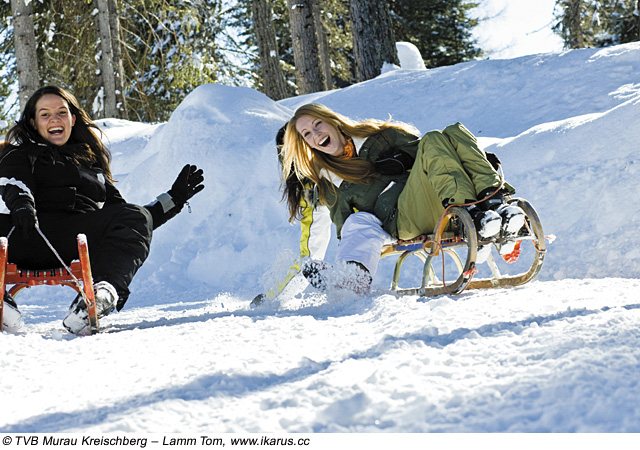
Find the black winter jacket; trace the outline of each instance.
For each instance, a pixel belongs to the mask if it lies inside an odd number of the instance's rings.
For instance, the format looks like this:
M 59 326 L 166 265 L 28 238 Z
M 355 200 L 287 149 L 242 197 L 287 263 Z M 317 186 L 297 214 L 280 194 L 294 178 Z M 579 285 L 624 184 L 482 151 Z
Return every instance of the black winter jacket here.
M 38 143 L 29 143 L 9 150 L 0 158 L 0 194 L 5 206 L 0 212 L 6 214 L 28 204 L 34 207 L 37 212 L 65 212 L 74 213 L 95 211 L 111 204 L 127 203 L 113 183 L 106 178 L 101 168 L 97 166 L 87 167 L 76 162 L 72 156 L 75 149 L 74 145 L 55 146 Z M 154 229 L 164 223 L 179 212 L 181 208 L 175 207 L 165 213 L 160 203 L 156 202 L 147 206 L 154 220 Z

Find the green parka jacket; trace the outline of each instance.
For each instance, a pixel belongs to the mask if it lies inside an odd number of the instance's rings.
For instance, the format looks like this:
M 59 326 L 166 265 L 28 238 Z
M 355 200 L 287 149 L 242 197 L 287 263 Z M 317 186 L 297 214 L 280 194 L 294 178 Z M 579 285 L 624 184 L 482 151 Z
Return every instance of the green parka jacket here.
M 432 232 L 443 210 L 443 201 L 453 204 L 463 204 L 477 199 L 477 195 L 487 189 L 502 186 L 508 194 L 513 194 L 516 190 L 503 180 L 501 176 L 487 159 L 485 152 L 479 148 L 475 137 L 460 122 L 447 127 L 442 131 L 436 130 L 426 133 L 422 138 L 394 128 L 389 128 L 367 138 L 358 151 L 358 157 L 365 159 L 378 167 L 399 152 L 409 155 L 412 162 L 402 172 L 395 175 L 382 174 L 369 184 L 351 183 L 338 179 L 326 171 L 326 178 L 332 181 L 337 188 L 325 190 L 332 223 L 336 225 L 338 239 L 342 227 L 348 216 L 356 211 L 372 213 L 382 222 L 383 229 L 395 239 L 410 239 L 421 234 Z
M 397 239 L 397 210 L 398 198 L 406 183 L 410 172 L 406 171 L 397 175 L 381 175 L 370 184 L 357 184 L 338 179 L 332 174 L 328 175 L 337 187 L 335 191 L 330 188 L 326 190 L 326 198 L 330 212 L 331 221 L 335 224 L 338 238 L 340 238 L 342 227 L 348 216 L 357 211 L 372 213 L 382 221 L 383 229 L 393 237 Z M 365 159 L 373 164 L 398 151 L 408 154 L 415 160 L 421 138 L 397 129 L 388 128 L 367 138 L 358 151 L 358 157 Z

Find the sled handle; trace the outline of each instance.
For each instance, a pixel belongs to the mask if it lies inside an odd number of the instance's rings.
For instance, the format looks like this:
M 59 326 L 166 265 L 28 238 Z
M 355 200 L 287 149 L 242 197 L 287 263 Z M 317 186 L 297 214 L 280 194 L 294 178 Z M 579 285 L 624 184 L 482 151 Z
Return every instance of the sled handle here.
M 4 331 L 3 330 L 4 302 L 5 286 L 5 278 L 7 262 L 8 246 L 8 241 L 6 237 L 0 237 L 0 332 Z
M 79 257 L 82 269 L 82 276 L 83 280 L 82 295 L 87 307 L 89 324 L 90 324 L 91 334 L 99 333 L 99 324 L 97 314 L 96 304 L 89 258 L 88 248 L 86 235 L 82 234 L 78 234 L 77 239 Z

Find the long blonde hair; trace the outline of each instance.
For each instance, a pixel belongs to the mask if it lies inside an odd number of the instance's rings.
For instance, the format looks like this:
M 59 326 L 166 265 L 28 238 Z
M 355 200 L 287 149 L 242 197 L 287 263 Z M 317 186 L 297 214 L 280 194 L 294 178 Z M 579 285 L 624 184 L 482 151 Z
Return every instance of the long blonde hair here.
M 323 169 L 333 173 L 342 179 L 351 183 L 368 184 L 379 176 L 370 162 L 362 158 L 345 158 L 335 157 L 311 148 L 297 130 L 296 125 L 298 119 L 305 115 L 317 118 L 332 126 L 346 137 L 355 138 L 367 138 L 389 128 L 394 128 L 415 135 L 419 135 L 418 129 L 406 123 L 389 120 L 366 119 L 361 121 L 356 121 L 336 112 L 321 104 L 311 103 L 298 108 L 288 123 L 284 138 L 284 144 L 282 152 L 283 160 L 283 170 L 282 179 L 287 180 L 293 171 L 298 180 L 308 179 L 318 187 L 318 196 L 321 203 L 326 205 L 327 188 L 335 191 L 335 186 L 324 178 L 322 174 Z M 289 198 L 285 193 L 286 200 L 289 204 L 290 221 L 294 221 L 297 215 L 292 212 L 299 212 L 299 199 Z

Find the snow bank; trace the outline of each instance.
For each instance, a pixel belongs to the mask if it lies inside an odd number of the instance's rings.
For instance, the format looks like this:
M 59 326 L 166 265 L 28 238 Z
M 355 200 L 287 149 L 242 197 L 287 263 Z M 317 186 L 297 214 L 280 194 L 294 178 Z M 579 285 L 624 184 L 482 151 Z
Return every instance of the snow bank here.
M 196 163 L 206 171 L 206 189 L 191 201 L 192 214 L 185 212 L 156 232 L 151 257 L 134 281 L 139 298 L 152 293 L 149 302 L 159 302 L 158 290 L 173 298 L 177 293 L 229 291 L 249 296 L 267 288 L 274 278 L 265 279 L 263 273 L 285 271 L 298 247 L 299 228 L 287 224 L 285 206 L 280 203 L 279 172 L 273 142 L 274 134 L 299 105 L 316 100 L 353 117 L 393 118 L 410 122 L 425 132 L 460 120 L 480 137 L 481 144 L 501 157 L 507 179 L 538 209 L 546 232 L 558 236 L 550 247 L 540 280 L 611 276 L 634 277 L 638 274 L 640 253 L 633 244 L 640 219 L 638 209 L 624 206 L 622 200 L 637 198 L 639 192 L 637 146 L 640 136 L 640 87 L 636 75 L 640 70 L 640 44 L 629 44 L 607 49 L 591 49 L 497 61 L 475 61 L 429 71 L 396 70 L 352 87 L 274 102 L 252 89 L 214 85 L 201 86 L 186 98 L 167 123 L 156 127 L 147 144 L 142 147 L 137 126 L 129 138 L 119 135 L 117 126 L 107 128 L 115 155 L 114 164 L 121 179 L 120 188 L 130 201 L 146 203 L 168 188 L 184 163 Z M 382 272 L 377 281 L 386 285 L 390 273 Z
M 143 124 L 112 120 L 102 121 L 114 155 L 113 169 L 125 198 L 144 204 L 169 188 L 184 163 L 196 163 L 206 171 L 206 189 L 191 201 L 192 214 L 185 211 L 155 232 L 151 255 L 133 282 L 131 299 L 122 311 L 101 319 L 102 333 L 82 339 L 63 331 L 61 321 L 74 295 L 69 288 L 36 287 L 17 298 L 26 326 L 23 335 L 0 334 L 2 349 L 0 431 L 4 433 L 125 433 L 129 436 L 174 433 L 191 438 L 210 433 L 358 433 L 497 432 L 618 433 L 601 437 L 603 445 L 620 447 L 623 432 L 640 432 L 640 303 L 638 232 L 640 224 L 637 144 L 640 138 L 640 42 L 601 50 L 584 50 L 499 61 L 478 61 L 432 70 L 394 70 L 368 82 L 337 90 L 274 102 L 252 89 L 205 85 L 190 94 L 165 124 Z M 390 266 L 381 267 L 370 295 L 364 298 L 291 289 L 273 302 L 251 310 L 248 301 L 282 275 L 298 250 L 299 229 L 286 223 L 286 207 L 279 203 L 279 171 L 272 137 L 298 105 L 315 99 L 354 117 L 394 118 L 412 122 L 425 132 L 460 120 L 479 136 L 482 144 L 501 156 L 508 180 L 537 207 L 546 231 L 558 237 L 549 248 L 539 280 L 517 288 L 464 292 L 461 296 L 399 297 L 389 294 Z M 409 435 L 417 448 L 433 447 L 432 435 Z M 526 443 L 540 447 L 558 438 L 531 436 Z M 478 434 L 461 444 L 477 446 Z M 389 447 L 406 446 L 402 435 Z M 362 445 L 362 434 L 352 446 Z

